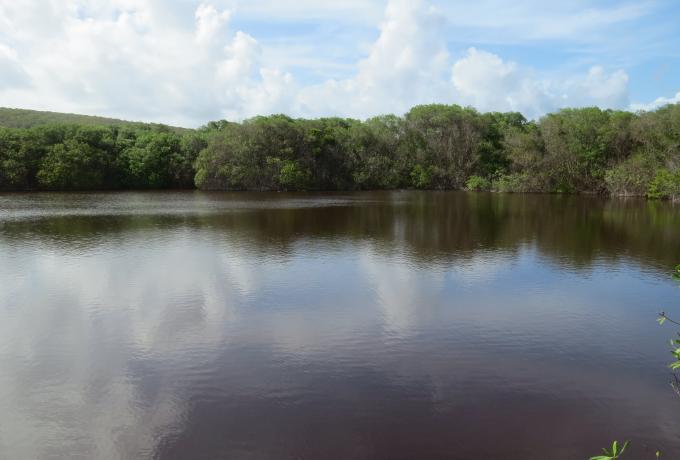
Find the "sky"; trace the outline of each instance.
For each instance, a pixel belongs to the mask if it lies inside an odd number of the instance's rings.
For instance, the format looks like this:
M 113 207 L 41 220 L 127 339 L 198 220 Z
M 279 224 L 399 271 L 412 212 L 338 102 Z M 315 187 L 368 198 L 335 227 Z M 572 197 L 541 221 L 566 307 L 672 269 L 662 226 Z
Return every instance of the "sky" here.
M 647 110 L 680 100 L 680 3 L 674 0 L 600 1 L 477 0 L 473 1 L 409 0 L 0 0 L 0 106 L 98 115 L 195 127 L 216 119 L 240 120 L 257 115 L 283 113 L 297 117 L 343 116 L 362 119 L 386 113 L 402 114 L 418 103 L 454 103 L 486 111 L 518 111 L 532 119 L 563 107 L 599 106 L 603 108 Z

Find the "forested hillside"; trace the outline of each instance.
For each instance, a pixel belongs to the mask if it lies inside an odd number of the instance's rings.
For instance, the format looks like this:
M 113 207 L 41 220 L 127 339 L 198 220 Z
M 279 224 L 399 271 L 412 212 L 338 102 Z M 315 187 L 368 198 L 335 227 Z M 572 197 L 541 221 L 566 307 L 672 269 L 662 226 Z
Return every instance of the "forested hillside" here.
M 135 126 L 139 127 L 152 125 L 147 123 L 129 121 L 111 118 L 76 114 L 52 112 L 12 108 L 4 108 L 0 107 L 0 127 L 13 128 L 30 128 L 35 126 L 55 124 L 72 124 L 86 126 Z M 170 127 L 173 131 L 182 132 L 189 131 L 188 129 L 177 127 Z
M 39 189 L 49 190 L 194 187 L 221 190 L 349 190 L 402 188 L 491 190 L 509 192 L 584 192 L 680 199 L 680 105 L 670 105 L 652 112 L 634 113 L 593 108 L 565 109 L 531 122 L 518 113 L 480 113 L 470 108 L 434 104 L 415 107 L 403 116 L 385 115 L 363 121 L 335 118 L 309 120 L 277 115 L 253 118 L 240 123 L 217 121 L 195 130 L 88 117 L 49 115 L 34 115 L 0 111 L 0 132 L 0 188 L 6 190 Z

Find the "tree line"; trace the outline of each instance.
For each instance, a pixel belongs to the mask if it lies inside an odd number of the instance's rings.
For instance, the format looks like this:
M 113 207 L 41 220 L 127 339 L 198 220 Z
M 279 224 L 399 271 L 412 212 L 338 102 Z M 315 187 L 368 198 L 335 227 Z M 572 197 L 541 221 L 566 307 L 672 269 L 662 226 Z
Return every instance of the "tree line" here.
M 283 115 L 260 116 L 237 123 L 220 120 L 191 131 L 158 125 L 130 124 L 99 126 L 79 124 L 52 124 L 19 128 L 0 128 L 0 190 L 45 190 L 167 188 L 196 188 L 210 190 L 355 190 L 408 188 L 489 190 L 507 192 L 531 192 L 594 193 L 680 199 L 680 105 L 669 105 L 651 112 L 635 113 L 594 108 L 564 109 L 532 122 L 518 113 L 484 113 L 454 105 L 418 105 L 403 116 L 385 115 L 363 121 L 341 118 L 296 119 Z

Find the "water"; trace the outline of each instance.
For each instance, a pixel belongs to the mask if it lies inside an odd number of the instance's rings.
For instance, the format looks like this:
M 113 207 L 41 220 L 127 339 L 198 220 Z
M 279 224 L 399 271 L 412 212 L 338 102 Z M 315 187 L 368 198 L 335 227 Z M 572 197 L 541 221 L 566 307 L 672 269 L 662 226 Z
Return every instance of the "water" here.
M 570 459 L 588 458 L 613 439 L 632 439 L 631 458 L 653 458 L 653 450 L 662 449 L 669 458 L 680 458 L 680 400 L 669 387 L 667 341 L 676 330 L 655 324 L 655 314 L 662 309 L 680 315 L 680 286 L 669 278 L 669 270 L 680 261 L 680 207 L 667 203 L 540 195 L 469 194 L 457 192 L 389 192 L 342 194 L 256 194 L 182 192 L 166 193 L 0 194 L 0 458 L 17 459 L 217 459 Z

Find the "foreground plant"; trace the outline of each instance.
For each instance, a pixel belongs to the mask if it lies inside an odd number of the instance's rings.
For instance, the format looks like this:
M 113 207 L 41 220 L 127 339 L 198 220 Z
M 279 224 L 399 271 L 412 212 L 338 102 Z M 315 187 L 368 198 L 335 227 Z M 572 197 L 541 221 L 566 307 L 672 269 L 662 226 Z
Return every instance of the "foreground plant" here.
M 631 441 L 626 440 L 623 445 L 619 451 L 618 441 L 614 440 L 610 449 L 604 448 L 602 449 L 605 455 L 595 456 L 590 458 L 590 460 L 612 460 L 619 459 Z
M 670 340 L 671 352 L 675 360 L 669 364 L 669 368 L 673 371 L 673 381 L 671 382 L 671 386 L 677 395 L 680 396 L 680 378 L 676 372 L 680 367 L 680 337 Z M 677 321 L 669 317 L 663 310 L 657 319 L 658 325 L 663 325 L 667 322 L 680 326 L 680 322 Z M 677 265 L 672 276 L 676 281 L 680 282 L 680 265 Z
M 672 276 L 674 280 L 680 282 L 680 264 L 675 267 L 675 271 Z

